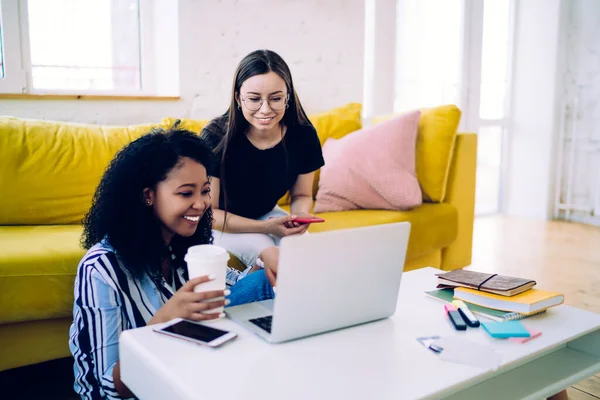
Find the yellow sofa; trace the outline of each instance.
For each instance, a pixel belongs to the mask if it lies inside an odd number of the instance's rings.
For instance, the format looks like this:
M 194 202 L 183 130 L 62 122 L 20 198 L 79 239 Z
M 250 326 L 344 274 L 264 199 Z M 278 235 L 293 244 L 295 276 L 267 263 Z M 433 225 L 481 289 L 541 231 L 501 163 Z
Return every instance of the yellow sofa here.
M 175 119 L 167 118 L 155 125 L 116 127 L 31 120 L 0 116 L 0 371 L 68 356 L 68 328 L 72 319 L 73 285 L 76 267 L 85 251 L 78 246 L 82 229 L 80 222 L 90 204 L 93 193 L 107 164 L 118 149 L 155 126 L 169 127 Z M 454 105 L 423 111 L 417 143 L 417 172 L 427 203 L 410 211 L 358 210 L 321 214 L 328 222 L 311 226 L 312 232 L 410 220 L 412 228 L 405 266 L 407 270 L 428 266 L 450 270 L 470 265 L 474 204 L 476 153 L 476 136 L 472 134 L 455 134 L 460 112 Z M 361 105 L 353 103 L 310 118 L 317 129 L 322 143 L 328 138 L 338 138 L 361 128 Z M 183 120 L 183 126 L 196 132 L 200 131 L 207 121 Z M 284 198 L 279 203 L 285 207 L 288 199 Z M 315 194 L 318 187 L 318 175 L 314 186 Z

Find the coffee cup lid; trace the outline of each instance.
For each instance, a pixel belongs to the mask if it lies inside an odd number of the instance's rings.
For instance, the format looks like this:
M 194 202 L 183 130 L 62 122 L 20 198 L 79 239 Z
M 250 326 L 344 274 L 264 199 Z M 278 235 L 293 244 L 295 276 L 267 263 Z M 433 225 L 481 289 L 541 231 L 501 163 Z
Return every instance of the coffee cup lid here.
M 228 261 L 230 257 L 226 249 L 219 246 L 207 244 L 208 245 L 198 245 L 189 247 L 187 252 L 184 258 L 186 261 L 194 259 L 197 260 L 203 260 Z

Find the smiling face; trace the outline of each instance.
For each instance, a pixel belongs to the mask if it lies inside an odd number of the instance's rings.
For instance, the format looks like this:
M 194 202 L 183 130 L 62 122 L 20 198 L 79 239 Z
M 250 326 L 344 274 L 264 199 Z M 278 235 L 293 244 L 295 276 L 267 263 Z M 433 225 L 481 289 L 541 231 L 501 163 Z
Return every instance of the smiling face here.
M 168 245 L 175 234 L 188 238 L 194 234 L 203 215 L 210 205 L 210 184 L 205 166 L 190 158 L 182 157 L 177 164 L 167 175 L 165 179 L 157 184 L 155 189 L 148 188 L 143 191 L 146 205 L 153 208 L 154 213 L 161 223 L 163 238 Z
M 273 130 L 281 121 L 285 113 L 287 104 L 288 94 L 287 88 L 284 80 L 276 73 L 271 71 L 265 74 L 255 75 L 249 78 L 242 83 L 238 96 L 237 101 L 246 120 L 250 123 L 251 127 L 259 131 L 266 131 Z

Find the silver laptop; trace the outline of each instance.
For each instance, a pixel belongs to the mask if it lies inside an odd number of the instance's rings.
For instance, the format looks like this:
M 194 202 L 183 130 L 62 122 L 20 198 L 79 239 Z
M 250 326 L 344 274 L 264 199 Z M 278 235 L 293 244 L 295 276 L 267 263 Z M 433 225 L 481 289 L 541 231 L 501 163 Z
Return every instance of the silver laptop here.
M 410 230 L 409 222 L 397 223 L 287 237 L 281 240 L 279 266 L 275 299 L 226 308 L 225 312 L 232 319 L 273 344 L 389 317 L 395 312 Z

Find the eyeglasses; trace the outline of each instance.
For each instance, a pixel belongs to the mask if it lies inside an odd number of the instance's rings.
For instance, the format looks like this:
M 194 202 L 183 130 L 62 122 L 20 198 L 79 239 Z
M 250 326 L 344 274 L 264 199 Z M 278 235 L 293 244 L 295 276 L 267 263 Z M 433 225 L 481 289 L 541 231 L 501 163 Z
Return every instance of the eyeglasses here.
M 268 101 L 268 105 L 272 110 L 277 111 L 281 110 L 286 107 L 289 95 L 275 95 L 269 98 L 268 100 L 254 95 L 251 95 L 241 99 L 249 111 L 258 111 L 263 105 L 266 100 Z

